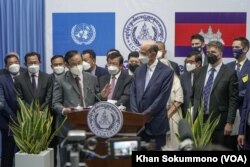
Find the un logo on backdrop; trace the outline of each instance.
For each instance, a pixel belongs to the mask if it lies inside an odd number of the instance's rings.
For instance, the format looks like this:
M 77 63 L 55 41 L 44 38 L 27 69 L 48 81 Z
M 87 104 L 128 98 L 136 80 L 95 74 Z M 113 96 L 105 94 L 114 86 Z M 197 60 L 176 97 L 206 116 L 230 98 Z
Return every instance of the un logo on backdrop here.
M 130 17 L 126 23 L 123 30 L 123 38 L 124 42 L 129 50 L 132 51 L 139 51 L 139 47 L 142 41 L 150 39 L 152 39 L 156 41 L 160 41 L 165 42 L 166 40 L 166 28 L 162 20 L 157 16 L 151 13 L 144 12 L 142 13 L 138 13 Z
M 96 31 L 94 26 L 90 24 L 82 23 L 81 24 L 75 25 L 72 27 L 71 32 L 71 36 L 73 40 L 76 44 L 80 45 L 84 44 L 87 45 L 91 44 L 94 40 L 96 36 Z

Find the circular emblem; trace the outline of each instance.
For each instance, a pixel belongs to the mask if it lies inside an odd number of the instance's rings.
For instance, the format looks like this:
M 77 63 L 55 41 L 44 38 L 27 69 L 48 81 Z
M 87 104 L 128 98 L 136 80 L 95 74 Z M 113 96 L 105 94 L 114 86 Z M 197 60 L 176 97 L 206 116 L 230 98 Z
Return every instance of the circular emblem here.
M 161 41 L 165 43 L 166 37 L 166 28 L 162 20 L 157 16 L 151 13 L 143 12 L 145 13 L 140 13 L 136 14 L 129 18 L 129 19 L 126 23 L 123 30 L 123 38 L 124 42 L 129 50 L 132 51 L 139 51 L 139 47 L 142 41 L 150 39 L 157 41 Z
M 87 45 L 91 44 L 94 40 L 96 36 L 96 31 L 94 26 L 90 24 L 83 23 L 79 23 L 81 24 L 75 25 L 73 26 L 71 30 L 71 36 L 73 40 L 76 44 L 80 45 L 84 44 Z
M 123 115 L 121 111 L 117 108 L 117 106 L 108 102 L 98 102 L 92 107 L 88 113 L 87 120 L 88 126 L 89 128 L 96 136 L 104 138 L 108 138 L 112 137 L 118 133 L 122 127 L 123 125 Z

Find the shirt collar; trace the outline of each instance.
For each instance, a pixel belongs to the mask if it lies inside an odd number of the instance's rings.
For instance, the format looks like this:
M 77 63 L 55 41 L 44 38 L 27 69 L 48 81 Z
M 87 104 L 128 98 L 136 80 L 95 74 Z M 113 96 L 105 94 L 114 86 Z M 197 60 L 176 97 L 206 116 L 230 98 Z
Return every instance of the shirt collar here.
M 238 63 L 241 65 L 239 66 L 242 67 L 247 59 L 247 57 L 244 57 L 246 58 L 242 61 L 240 63 L 238 61 L 237 59 L 236 62 L 236 66 Z
M 158 65 L 158 59 L 156 59 L 153 64 L 149 65 L 147 63 L 147 68 L 148 68 L 153 71 L 154 71 L 154 68 L 155 70 L 157 63 Z
M 30 77 L 32 77 L 33 74 L 37 77 L 39 76 L 39 72 L 36 73 L 32 73 L 28 72 Z
M 222 65 L 222 61 L 220 64 L 218 64 L 215 68 L 211 66 L 211 64 L 208 65 L 207 73 L 208 72 L 213 68 L 214 68 L 217 73 L 220 69 Z
M 121 69 L 116 75 L 114 75 L 115 78 L 118 79 L 121 73 Z M 113 76 L 111 76 L 111 80 L 112 78 Z

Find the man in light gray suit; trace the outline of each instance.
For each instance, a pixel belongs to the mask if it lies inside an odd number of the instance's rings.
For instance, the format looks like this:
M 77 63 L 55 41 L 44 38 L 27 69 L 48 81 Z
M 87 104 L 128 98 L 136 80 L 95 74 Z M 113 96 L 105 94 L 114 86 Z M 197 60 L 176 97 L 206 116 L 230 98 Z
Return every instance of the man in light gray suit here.
M 97 80 L 95 76 L 83 71 L 82 60 L 81 54 L 78 51 L 72 50 L 66 53 L 65 57 L 66 66 L 70 69 L 65 74 L 58 76 L 54 84 L 53 91 L 52 106 L 53 110 L 57 116 L 56 119 L 56 127 L 58 127 L 63 120 L 67 114 L 74 112 L 77 106 L 86 107 L 94 105 L 96 101 L 95 93 L 99 92 L 98 91 L 98 84 Z M 68 130 L 75 128 L 67 122 L 63 126 L 58 136 L 60 142 L 66 137 Z M 67 155 L 66 149 L 60 149 L 60 162 L 62 167 L 65 164 Z

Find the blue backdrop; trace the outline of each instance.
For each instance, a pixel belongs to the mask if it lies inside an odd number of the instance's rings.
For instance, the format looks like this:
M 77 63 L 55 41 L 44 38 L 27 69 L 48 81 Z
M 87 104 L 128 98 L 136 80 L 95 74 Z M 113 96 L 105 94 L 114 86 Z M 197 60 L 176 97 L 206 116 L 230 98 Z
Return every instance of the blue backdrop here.
M 0 68 L 4 67 L 4 58 L 6 54 L 11 51 L 17 52 L 20 56 L 21 64 L 24 65 L 24 57 L 27 52 L 35 51 L 41 54 L 42 61 L 41 70 L 45 69 L 44 35 L 44 0 L 0 0 Z

